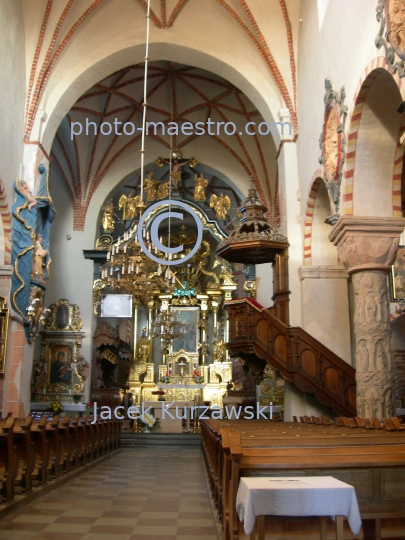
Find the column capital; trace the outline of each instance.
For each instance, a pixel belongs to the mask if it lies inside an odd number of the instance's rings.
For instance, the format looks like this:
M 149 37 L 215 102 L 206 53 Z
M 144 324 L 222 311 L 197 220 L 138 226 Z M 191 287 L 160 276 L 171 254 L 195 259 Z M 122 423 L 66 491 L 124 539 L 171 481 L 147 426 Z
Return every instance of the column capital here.
M 395 258 L 400 236 L 405 227 L 405 218 L 358 216 L 342 216 L 333 228 L 328 239 L 337 247 L 339 257 L 349 274 L 361 271 L 373 270 L 389 272 Z

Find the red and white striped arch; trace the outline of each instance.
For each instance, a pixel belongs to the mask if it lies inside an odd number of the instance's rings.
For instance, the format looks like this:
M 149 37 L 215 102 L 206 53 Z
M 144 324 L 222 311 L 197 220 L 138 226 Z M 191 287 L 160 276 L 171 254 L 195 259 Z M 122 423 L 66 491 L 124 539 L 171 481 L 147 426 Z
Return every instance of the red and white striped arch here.
M 405 100 L 405 89 L 403 80 L 396 73 L 392 74 L 389 70 L 385 57 L 377 57 L 368 65 L 362 74 L 356 90 L 353 101 L 353 108 L 351 112 L 347 137 L 346 156 L 343 187 L 343 214 L 349 216 L 353 215 L 353 191 L 355 172 L 355 167 L 357 144 L 363 109 L 369 89 L 383 70 L 388 71 L 397 85 L 403 100 Z M 404 148 L 399 142 L 400 137 L 405 130 L 405 124 L 403 119 L 399 132 L 396 152 L 393 166 L 392 191 L 393 217 L 402 217 L 401 200 L 401 182 L 404 152 Z
M 307 200 L 305 212 L 304 242 L 304 265 L 311 265 L 312 261 L 312 230 L 314 210 L 316 197 L 320 186 L 323 181 L 323 171 L 319 168 L 313 175 L 311 179 L 309 194 Z

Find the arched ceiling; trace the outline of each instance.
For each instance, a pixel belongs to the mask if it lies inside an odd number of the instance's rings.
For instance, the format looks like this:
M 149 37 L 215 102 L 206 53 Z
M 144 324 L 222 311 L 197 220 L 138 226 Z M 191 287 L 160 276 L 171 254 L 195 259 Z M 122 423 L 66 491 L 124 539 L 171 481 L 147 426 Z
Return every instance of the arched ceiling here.
M 250 81 L 252 87 L 250 97 L 257 91 L 256 108 L 259 102 L 269 108 L 271 116 L 277 120 L 278 109 L 288 107 L 295 132 L 297 136 L 296 55 L 298 32 L 299 0 L 152 0 L 151 44 L 164 44 L 185 47 L 213 58 L 237 72 L 233 81 L 240 87 L 237 81 Z M 69 106 L 90 86 L 115 70 L 111 68 L 114 54 L 142 45 L 145 40 L 145 18 L 146 0 L 22 0 L 25 20 L 27 71 L 27 93 L 25 139 L 26 144 L 41 142 L 41 136 L 65 86 L 71 90 L 72 101 L 55 124 L 51 122 L 53 136 L 56 128 Z M 103 65 L 104 73 L 80 90 L 75 77 L 109 57 L 112 59 Z M 194 58 L 181 58 L 182 63 L 207 68 L 197 54 Z M 115 69 L 141 61 L 120 63 Z M 75 86 L 79 93 L 74 95 Z
M 155 135 L 151 129 L 146 141 L 147 156 L 152 163 L 159 155 L 168 158 L 170 147 L 180 149 L 185 159 L 194 156 L 203 164 L 214 166 L 213 159 L 222 166 L 218 170 L 233 172 L 227 175 L 241 191 L 247 191 L 240 186 L 248 186 L 249 175 L 253 177 L 262 197 L 267 203 L 272 218 L 276 190 L 276 151 L 272 136 L 247 136 L 243 129 L 247 122 L 262 122 L 263 118 L 243 93 L 226 80 L 204 70 L 166 61 L 149 63 L 148 80 L 148 122 L 161 122 L 167 127 L 168 122 L 175 122 L 180 126 L 187 121 L 195 124 L 202 121 L 205 125 L 208 118 L 215 122 L 233 122 L 236 127 L 236 135 L 224 136 L 223 127 L 213 135 L 183 135 L 163 136 L 159 129 Z M 119 183 L 126 173 L 120 166 L 130 155 L 135 167 L 141 145 L 141 132 L 137 130 L 133 135 L 116 135 L 114 126 L 110 135 L 101 135 L 99 127 L 104 121 L 113 125 L 116 118 L 119 123 L 116 131 L 122 133 L 122 125 L 129 121 L 139 128 L 142 126 L 144 65 L 134 65 L 114 73 L 88 90 L 73 106 L 59 127 L 51 150 L 51 167 L 52 177 L 59 176 L 68 190 L 74 210 L 74 229 L 83 230 L 88 206 L 95 191 L 108 173 L 114 170 L 115 184 Z M 83 134 L 71 138 L 71 126 L 74 121 L 83 125 Z M 86 122 L 95 122 L 90 125 L 86 136 Z

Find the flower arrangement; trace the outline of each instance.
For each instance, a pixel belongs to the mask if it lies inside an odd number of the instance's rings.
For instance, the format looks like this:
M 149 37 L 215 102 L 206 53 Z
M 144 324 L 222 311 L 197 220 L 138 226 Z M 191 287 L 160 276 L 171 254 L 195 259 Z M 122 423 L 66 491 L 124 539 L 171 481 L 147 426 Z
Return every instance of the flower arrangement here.
M 204 378 L 198 370 L 194 370 L 193 374 L 193 378 L 196 383 L 198 384 L 202 384 L 204 382 Z
M 160 379 L 160 382 L 164 384 L 170 384 L 171 380 L 170 379 L 170 373 L 167 371 L 164 376 L 163 375 Z
M 54 413 L 55 414 L 59 414 L 64 411 L 64 409 L 60 402 L 57 400 L 54 401 L 54 402 L 50 404 L 49 409 L 49 411 Z
M 159 419 L 155 418 L 152 413 L 145 412 L 144 413 L 141 418 L 137 418 L 137 424 L 144 428 L 144 429 L 148 431 L 157 427 L 159 427 L 160 422 Z

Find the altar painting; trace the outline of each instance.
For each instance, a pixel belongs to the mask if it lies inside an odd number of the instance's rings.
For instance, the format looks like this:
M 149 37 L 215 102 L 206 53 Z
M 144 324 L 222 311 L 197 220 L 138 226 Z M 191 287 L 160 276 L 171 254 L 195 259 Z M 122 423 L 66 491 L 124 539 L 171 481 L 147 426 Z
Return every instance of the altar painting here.
M 52 347 L 50 353 L 49 378 L 49 384 L 53 385 L 56 384 L 63 384 L 69 386 L 71 383 L 71 366 L 72 360 L 71 349 L 66 345 L 58 345 Z
M 173 339 L 172 352 L 177 352 L 182 349 L 187 352 L 195 353 L 198 351 L 199 335 L 198 329 L 199 313 L 199 307 L 177 307 L 172 309 L 172 311 L 180 314 L 181 322 L 184 324 L 185 336 Z

